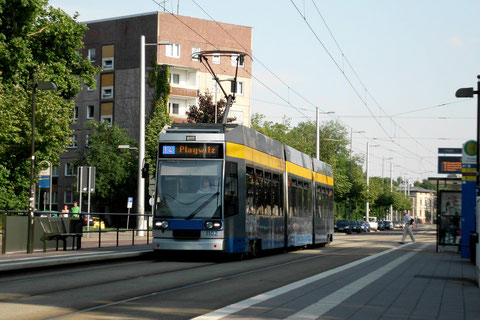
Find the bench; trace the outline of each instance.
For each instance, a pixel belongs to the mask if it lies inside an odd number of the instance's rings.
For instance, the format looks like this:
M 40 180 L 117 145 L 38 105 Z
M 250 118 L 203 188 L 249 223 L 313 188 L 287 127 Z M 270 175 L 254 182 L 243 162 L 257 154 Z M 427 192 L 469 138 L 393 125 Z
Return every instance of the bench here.
M 75 242 L 77 243 L 77 250 L 81 248 L 81 237 L 84 235 L 80 232 L 76 233 L 71 233 L 67 232 L 64 222 L 62 218 L 52 218 L 49 217 L 45 218 L 40 218 L 39 221 L 44 233 L 40 240 L 43 241 L 43 252 L 47 252 L 47 241 L 52 240 L 56 240 L 56 251 L 58 251 L 58 244 L 59 240 L 63 241 L 63 250 L 66 251 L 66 243 L 67 238 L 72 237 L 72 250 L 74 250 Z

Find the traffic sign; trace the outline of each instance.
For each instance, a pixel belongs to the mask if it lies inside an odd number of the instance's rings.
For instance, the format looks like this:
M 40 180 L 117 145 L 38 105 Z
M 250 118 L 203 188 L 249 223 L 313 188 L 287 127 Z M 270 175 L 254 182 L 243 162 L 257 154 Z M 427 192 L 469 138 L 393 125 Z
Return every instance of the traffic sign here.
M 51 174 L 51 166 L 50 162 L 43 160 L 45 161 L 41 161 L 38 166 L 41 170 L 39 174 L 39 176 L 50 176 Z
M 128 197 L 127 206 L 128 209 L 131 209 L 133 206 L 133 197 Z
M 477 142 L 474 140 L 470 140 L 466 142 L 465 142 L 463 146 L 462 153 L 462 163 L 476 163 L 477 158 L 476 160 L 478 149 Z

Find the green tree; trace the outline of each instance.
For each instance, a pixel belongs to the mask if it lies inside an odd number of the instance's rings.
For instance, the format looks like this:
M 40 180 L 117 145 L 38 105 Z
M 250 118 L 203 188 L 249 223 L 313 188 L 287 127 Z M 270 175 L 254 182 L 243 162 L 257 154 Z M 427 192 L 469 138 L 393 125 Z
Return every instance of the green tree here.
M 412 207 L 412 202 L 410 198 L 402 192 L 394 191 L 393 194 L 393 208 L 400 211 L 407 210 L 412 210 L 413 206 Z
M 415 187 L 418 187 L 430 190 L 436 190 L 436 186 L 431 183 L 426 179 L 424 179 L 420 182 L 421 181 L 415 181 L 414 184 Z
M 36 100 L 35 156 L 37 163 L 43 160 L 58 163 L 60 154 L 71 143 L 69 138 L 72 133 L 69 127 L 73 120 L 74 105 L 72 101 L 84 83 L 91 87 L 95 87 L 93 75 L 99 71 L 77 52 L 84 46 L 82 40 L 87 27 L 76 21 L 76 17 L 72 18 L 62 11 L 48 6 L 47 0 L 0 0 L 0 121 L 2 125 L 0 129 L 0 161 L 1 165 L 0 184 L 0 206 L 4 209 L 25 209 L 28 203 L 30 168 L 31 129 L 33 75 L 39 81 L 54 81 L 59 89 L 54 92 L 37 91 Z
M 165 65 L 157 65 L 154 59 L 152 63 L 152 69 L 149 74 L 149 86 L 154 89 L 151 115 L 148 123 L 145 129 L 145 136 L 146 140 L 145 145 L 146 163 L 149 164 L 150 170 L 149 174 L 154 174 L 156 167 L 156 158 L 158 146 L 158 138 L 160 133 L 164 127 L 172 122 L 168 112 L 168 103 L 170 90 L 170 86 L 169 82 L 170 74 L 169 66 Z
M 136 188 L 136 176 L 137 162 L 133 153 L 129 150 L 124 150 L 118 149 L 118 145 L 135 145 L 137 142 L 130 138 L 124 129 L 120 129 L 116 124 L 110 125 L 105 122 L 100 124 L 96 122 L 92 121 L 86 124 L 87 129 L 92 130 L 89 140 L 89 145 L 84 154 L 84 159 L 79 160 L 78 165 L 92 166 L 96 168 L 96 182 L 95 191 L 92 195 L 92 199 L 99 205 L 109 206 L 111 208 L 125 208 L 124 204 L 128 196 L 134 195 Z M 117 206 L 119 202 L 122 206 Z

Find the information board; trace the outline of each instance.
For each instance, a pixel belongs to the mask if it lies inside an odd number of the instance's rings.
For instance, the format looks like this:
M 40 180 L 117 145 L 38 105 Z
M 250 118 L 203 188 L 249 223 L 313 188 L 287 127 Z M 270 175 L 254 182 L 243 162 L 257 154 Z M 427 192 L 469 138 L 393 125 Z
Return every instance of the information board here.
M 441 174 L 461 174 L 462 172 L 462 157 L 449 157 L 439 156 L 438 159 L 438 173 Z

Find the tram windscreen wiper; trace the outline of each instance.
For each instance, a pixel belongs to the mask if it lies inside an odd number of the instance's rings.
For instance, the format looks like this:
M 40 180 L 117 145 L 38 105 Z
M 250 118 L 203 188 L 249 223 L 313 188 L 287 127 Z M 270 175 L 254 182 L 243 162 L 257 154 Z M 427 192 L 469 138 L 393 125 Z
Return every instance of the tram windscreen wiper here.
M 216 197 L 220 194 L 219 193 L 218 191 L 215 193 L 198 207 L 186 218 L 187 220 L 191 219 L 196 215 L 204 208 Z

